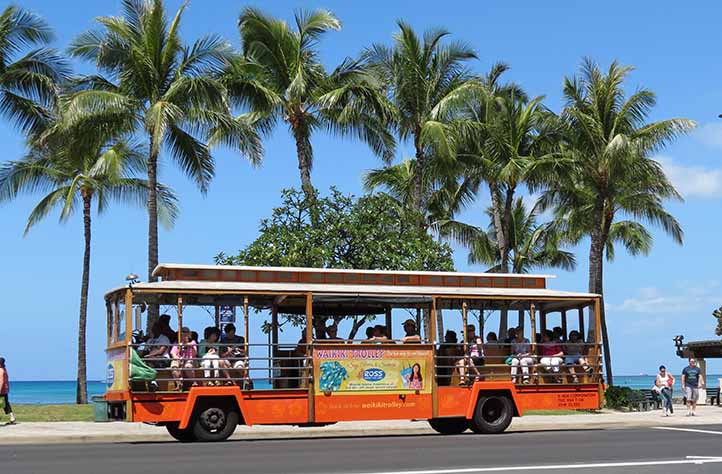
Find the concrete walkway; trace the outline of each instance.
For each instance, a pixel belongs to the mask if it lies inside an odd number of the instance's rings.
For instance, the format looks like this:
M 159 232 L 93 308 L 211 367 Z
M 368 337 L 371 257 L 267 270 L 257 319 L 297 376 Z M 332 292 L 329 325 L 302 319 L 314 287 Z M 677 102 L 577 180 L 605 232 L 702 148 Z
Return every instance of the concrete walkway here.
M 165 428 L 142 424 L 118 422 L 106 423 L 78 422 L 24 423 L 20 419 L 18 425 L 0 426 L 0 444 L 20 444 L 108 442 L 171 441 L 171 437 L 166 433 Z M 700 406 L 696 417 L 685 417 L 685 408 L 679 407 L 673 416 L 663 418 L 661 410 L 627 413 L 608 411 L 596 414 L 552 415 L 532 415 L 514 419 L 508 431 L 577 430 L 667 426 L 682 428 L 698 425 L 722 424 L 722 407 Z M 402 435 L 422 435 L 435 433 L 425 421 L 370 421 L 366 422 L 343 422 L 324 427 L 302 428 L 291 426 L 239 426 L 231 439 L 271 439 Z

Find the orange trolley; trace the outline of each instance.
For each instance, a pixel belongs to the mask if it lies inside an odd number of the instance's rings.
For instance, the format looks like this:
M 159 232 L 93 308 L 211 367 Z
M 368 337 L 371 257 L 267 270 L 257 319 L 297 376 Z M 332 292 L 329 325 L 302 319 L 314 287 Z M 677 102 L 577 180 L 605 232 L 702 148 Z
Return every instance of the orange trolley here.
M 131 283 L 107 293 L 107 393 L 110 419 L 159 424 L 180 441 L 219 441 L 228 438 L 239 424 L 250 425 L 279 424 L 316 426 L 354 420 L 427 420 L 439 434 L 457 434 L 469 429 L 478 433 L 500 433 L 527 410 L 599 409 L 603 392 L 600 349 L 600 296 L 547 289 L 548 276 L 536 275 L 319 269 L 161 264 L 153 272 L 162 279 L 153 283 Z M 216 344 L 223 356 L 190 356 L 170 367 L 171 359 L 140 357 L 153 350 L 152 343 L 138 341 L 138 332 L 146 329 L 147 308 L 153 305 L 176 317 L 178 336 L 169 346 L 185 344 L 180 327 L 205 321 L 215 328 L 234 320 L 243 338 Z M 379 322 L 376 335 L 363 340 L 325 339 L 324 326 L 329 322 L 353 320 L 354 331 L 368 321 Z M 551 333 L 554 344 L 566 354 L 553 364 L 544 363 L 542 335 Z M 518 327 L 530 344 L 524 365 L 507 338 Z M 261 344 L 249 342 L 251 318 L 262 318 L 268 340 Z M 412 343 L 402 343 L 395 330 L 403 319 L 419 333 Z M 299 343 L 281 344 L 278 336 L 294 323 L 303 332 Z M 156 374 L 152 377 L 135 377 L 132 366 L 138 363 Z M 455 342 L 444 328 L 460 328 L 461 337 Z M 482 344 L 469 331 L 492 337 Z M 498 326 L 491 326 L 491 317 L 498 318 Z

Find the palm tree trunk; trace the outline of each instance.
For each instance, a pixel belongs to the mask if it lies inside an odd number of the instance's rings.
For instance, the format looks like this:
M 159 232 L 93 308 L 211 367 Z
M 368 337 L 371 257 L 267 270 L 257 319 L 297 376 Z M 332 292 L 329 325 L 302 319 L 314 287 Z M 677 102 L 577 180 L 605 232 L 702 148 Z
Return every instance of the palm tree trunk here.
M 84 251 L 80 303 L 78 330 L 78 356 L 77 369 L 76 404 L 88 404 L 87 388 L 86 337 L 87 313 L 91 247 L 91 205 L 92 195 L 87 191 L 82 191 L 83 209 L 84 241 Z
M 148 282 L 154 282 L 158 279 L 152 275 L 154 270 L 158 264 L 158 221 L 157 198 L 157 174 L 158 156 L 157 151 L 153 150 L 154 146 L 152 136 L 150 142 L 150 150 L 148 161 L 148 219 Z M 158 305 L 150 304 L 148 310 L 146 334 L 151 334 L 151 329 L 154 323 L 158 321 L 159 315 L 159 310 Z
M 514 241 L 513 243 L 514 236 L 512 230 L 513 226 L 512 219 L 512 211 L 514 192 L 514 187 L 508 187 L 506 191 L 502 221 L 505 239 L 505 245 L 504 250 L 501 256 L 501 264 L 504 272 L 509 272 L 509 256 L 511 248 L 514 248 Z
M 315 191 L 311 179 L 312 153 L 308 131 L 305 127 L 297 121 L 292 127 L 296 144 L 298 164 L 302 189 L 307 200 L 311 201 L 315 199 Z
M 496 235 L 497 245 L 499 249 L 500 253 L 501 272 L 508 272 L 508 255 L 505 262 L 504 256 L 508 254 L 506 236 L 503 217 L 502 216 L 502 204 L 498 184 L 495 182 L 489 182 L 490 193 L 491 197 L 493 218 L 493 224 Z
M 603 252 L 605 244 L 605 239 L 604 230 L 605 226 L 603 208 L 604 210 L 604 200 L 600 197 L 595 205 L 593 219 L 594 225 L 592 229 L 589 257 L 589 292 L 602 295 L 602 299 L 599 314 L 604 355 L 605 369 L 608 384 L 613 386 L 613 375 L 610 348 L 605 314 L 603 294 Z
M 507 230 L 506 220 L 502 206 L 506 207 L 506 203 L 502 204 L 499 187 L 496 182 L 490 180 L 489 185 L 492 203 L 493 223 L 496 235 L 497 244 L 500 254 L 500 260 L 499 271 L 507 274 L 509 270 Z M 508 331 L 508 309 L 502 309 L 500 313 L 500 319 L 498 337 L 501 341 L 505 339 Z
M 415 210 L 420 213 L 423 213 L 422 205 L 423 183 L 423 179 L 424 169 L 426 165 L 423 149 L 420 139 L 421 132 L 419 127 L 414 139 L 416 164 L 414 176 L 414 186 L 413 205 Z

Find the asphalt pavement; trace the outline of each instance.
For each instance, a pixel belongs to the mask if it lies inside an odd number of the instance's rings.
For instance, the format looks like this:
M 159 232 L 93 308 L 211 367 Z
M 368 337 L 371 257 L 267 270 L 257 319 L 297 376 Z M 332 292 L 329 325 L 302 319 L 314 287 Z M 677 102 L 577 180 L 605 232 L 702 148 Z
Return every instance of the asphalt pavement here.
M 28 445 L 0 445 L 0 472 L 10 474 L 71 473 L 75 474 L 190 473 L 195 474 L 209 472 L 323 474 L 338 473 L 391 474 L 467 474 L 487 472 L 516 472 L 569 471 L 582 474 L 641 473 L 722 473 L 722 452 L 722 425 L 697 425 L 689 428 L 653 427 L 626 429 L 572 430 L 513 432 L 497 435 L 466 434 L 455 436 L 428 435 L 309 439 L 262 440 L 240 440 L 209 444 L 165 442 Z

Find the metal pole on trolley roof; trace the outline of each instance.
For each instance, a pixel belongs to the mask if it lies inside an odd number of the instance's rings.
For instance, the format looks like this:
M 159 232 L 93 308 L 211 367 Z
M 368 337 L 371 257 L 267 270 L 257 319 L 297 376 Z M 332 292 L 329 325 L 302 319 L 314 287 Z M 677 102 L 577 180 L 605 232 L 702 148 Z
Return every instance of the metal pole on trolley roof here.
M 249 357 L 248 347 L 249 343 L 249 303 L 247 295 L 244 299 L 244 304 L 243 308 L 244 312 L 244 329 L 245 349 L 246 357 Z
M 183 316 L 183 312 L 182 297 L 178 295 L 177 303 L 178 325 L 178 329 L 177 333 L 178 339 L 178 344 L 183 343 L 182 338 Z
M 463 339 L 464 355 L 466 355 L 468 350 L 468 331 L 467 327 L 468 323 L 467 306 L 466 300 L 462 304 L 462 310 L 463 332 Z

